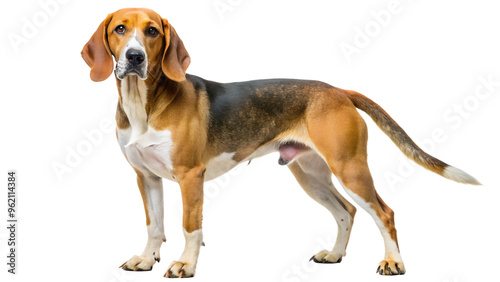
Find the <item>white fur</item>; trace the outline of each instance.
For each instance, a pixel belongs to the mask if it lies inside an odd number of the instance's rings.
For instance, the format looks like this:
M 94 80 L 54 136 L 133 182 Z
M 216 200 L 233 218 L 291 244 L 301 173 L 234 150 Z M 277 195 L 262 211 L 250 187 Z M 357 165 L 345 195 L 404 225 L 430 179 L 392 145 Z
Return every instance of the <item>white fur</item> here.
M 351 231 L 351 227 L 353 219 L 347 210 L 342 205 L 336 197 L 334 193 L 338 193 L 332 182 L 331 178 L 332 174 L 328 166 L 320 156 L 312 151 L 296 159 L 303 172 L 307 174 L 307 185 L 301 185 L 306 192 L 314 199 L 330 211 L 336 220 L 338 227 L 337 239 L 332 251 L 328 251 L 324 250 L 316 255 L 316 259 L 321 260 L 322 258 L 331 259 L 330 262 L 334 262 L 346 255 L 346 248 Z
M 450 166 L 449 166 L 444 170 L 443 175 L 443 177 L 447 178 L 454 181 L 461 183 L 477 185 L 481 185 L 481 183 L 473 177 L 465 172 L 457 168 Z
M 237 162 L 233 158 L 236 153 L 227 153 L 225 152 L 220 155 L 208 161 L 206 165 L 205 181 L 211 180 L 227 172 L 236 166 Z
M 148 235 L 148 241 L 141 257 L 149 258 L 153 257 L 159 258 L 160 249 L 162 242 L 166 240 L 164 232 L 164 225 L 163 221 L 164 217 L 163 194 L 162 180 L 159 178 L 145 176 L 145 191 L 147 199 L 147 205 L 150 223 L 147 227 Z
M 169 271 L 179 277 L 182 270 L 184 276 L 193 276 L 195 272 L 199 254 L 200 248 L 203 242 L 202 228 L 189 233 L 184 229 L 185 243 L 185 247 L 184 251 L 178 261 L 173 261 L 169 268 L 168 267 Z
M 128 42 L 124 50 L 124 52 L 122 52 L 121 57 L 129 49 L 135 49 L 145 51 L 142 43 L 138 41 L 137 32 L 136 28 L 135 30 L 134 28 L 134 33 L 131 38 Z
M 146 194 L 148 198 L 148 212 L 150 219 L 150 224 L 148 227 L 148 241 L 156 242 L 161 241 L 166 241 L 164 229 L 164 214 L 163 191 L 163 186 L 162 179 L 158 177 L 145 175 L 145 186 Z
M 142 80 L 147 79 L 147 64 L 148 60 L 146 51 L 143 45 L 140 41 L 137 35 L 137 31 L 135 28 L 133 34 L 123 49 L 121 53 L 117 62 L 116 72 L 119 79 L 125 78 L 125 73 L 127 70 L 128 61 L 126 57 L 127 50 L 134 49 L 143 52 L 144 56 L 144 64 L 141 70 L 141 74 L 137 76 Z
M 187 263 L 196 265 L 199 254 L 200 247 L 201 247 L 203 242 L 203 238 L 202 229 L 199 229 L 189 233 L 184 229 L 183 230 L 185 238 L 185 248 L 179 260 L 179 261 Z
M 145 196 L 144 200 L 146 200 L 150 223 L 147 227 L 148 239 L 146 246 L 141 256 L 134 256 L 122 266 L 126 269 L 137 270 L 150 270 L 155 263 L 160 260 L 160 248 L 162 244 L 166 240 L 164 232 L 164 225 L 163 220 L 164 216 L 163 197 L 163 190 L 161 178 L 149 175 L 144 175 L 144 188 Z
M 122 148 L 122 153 L 126 154 L 124 149 L 125 147 L 128 143 L 132 134 L 132 129 L 133 128 L 129 127 L 125 129 L 121 129 L 117 128 L 117 137 L 121 150 Z
M 173 165 L 171 157 L 171 153 L 173 144 L 170 130 L 157 131 L 150 127 L 149 126 L 147 131 L 141 135 L 137 136 L 134 140 L 129 141 L 125 148 L 126 154 L 129 161 L 134 167 L 146 169 L 148 171 L 160 177 L 166 178 L 172 180 L 176 180 L 173 171 Z
M 387 229 L 376 213 L 371 207 L 371 204 L 365 201 L 359 196 L 348 189 L 344 185 L 339 179 L 340 184 L 344 187 L 344 189 L 347 193 L 357 204 L 371 215 L 380 231 L 384 241 L 385 249 L 385 259 L 391 259 L 398 262 L 403 263 L 398 247 L 395 241 L 391 237 Z
M 147 87 L 144 81 L 138 79 L 134 76 L 128 76 L 122 80 L 121 85 L 122 104 L 131 126 L 132 131 L 129 140 L 129 144 L 135 142 L 138 137 L 147 131 L 147 116 L 145 107 L 147 100 Z

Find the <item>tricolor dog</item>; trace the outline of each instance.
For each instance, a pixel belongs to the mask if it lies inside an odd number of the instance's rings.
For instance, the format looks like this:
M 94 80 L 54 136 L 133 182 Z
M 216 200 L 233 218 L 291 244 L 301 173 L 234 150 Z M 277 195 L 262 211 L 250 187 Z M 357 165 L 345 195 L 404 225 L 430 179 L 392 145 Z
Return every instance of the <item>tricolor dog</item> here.
M 357 109 L 366 112 L 408 158 L 427 169 L 449 179 L 462 183 L 479 184 L 472 176 L 433 157 L 421 150 L 395 121 L 377 104 L 357 92 L 340 89 L 318 81 L 275 79 L 230 83 L 218 83 L 185 73 L 191 59 L 182 41 L 171 24 L 151 9 L 122 9 L 107 16 L 82 50 L 82 57 L 91 69 L 90 76 L 93 81 L 102 81 L 108 78 L 114 71 L 119 95 L 116 117 L 118 142 L 124 155 L 137 174 L 137 181 L 145 208 L 148 239 L 143 255 L 133 257 L 120 267 L 126 270 L 150 270 L 160 258 L 160 246 L 166 241 L 163 219 L 164 215 L 162 177 L 179 183 L 182 196 L 185 248 L 180 258 L 168 267 L 165 277 L 192 277 L 195 273 L 200 248 L 203 244 L 202 225 L 203 183 L 221 175 L 239 164 L 272 152 L 280 152 L 279 164 L 287 165 L 306 193 L 330 211 L 339 225 L 337 240 L 332 250 L 323 250 L 310 259 L 318 263 L 339 263 L 344 255 L 349 238 L 356 208 L 340 194 L 332 184 L 332 174 L 336 176 L 348 195 L 372 216 L 381 232 L 385 246 L 385 256 L 378 266 L 377 272 L 382 275 L 397 275 L 405 273 L 405 267 L 399 251 L 393 212 L 376 192 L 367 163 L 367 128 Z

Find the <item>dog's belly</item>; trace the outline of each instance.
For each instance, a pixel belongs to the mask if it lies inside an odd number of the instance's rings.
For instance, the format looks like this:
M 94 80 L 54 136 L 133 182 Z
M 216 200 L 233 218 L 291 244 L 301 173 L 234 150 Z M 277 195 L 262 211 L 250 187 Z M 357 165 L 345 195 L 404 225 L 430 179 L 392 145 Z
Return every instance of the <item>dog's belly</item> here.
M 137 135 L 132 134 L 131 128 L 123 130 L 118 130 L 118 137 L 121 148 L 123 152 L 132 166 L 144 173 L 151 173 L 160 177 L 176 181 L 171 156 L 173 144 L 170 130 L 157 131 L 150 128 L 143 134 Z M 240 163 L 248 161 L 276 151 L 280 152 L 279 164 L 284 165 L 288 164 L 296 159 L 299 155 L 310 150 L 308 146 L 295 142 L 280 142 L 276 141 L 261 147 L 245 158 L 238 161 L 233 158 L 238 152 L 224 152 L 206 162 L 205 182 L 218 177 L 230 170 Z
M 205 181 L 208 181 L 218 177 L 227 172 L 233 168 L 238 164 L 233 158 L 236 153 L 222 153 L 222 154 L 208 161 L 206 165 Z

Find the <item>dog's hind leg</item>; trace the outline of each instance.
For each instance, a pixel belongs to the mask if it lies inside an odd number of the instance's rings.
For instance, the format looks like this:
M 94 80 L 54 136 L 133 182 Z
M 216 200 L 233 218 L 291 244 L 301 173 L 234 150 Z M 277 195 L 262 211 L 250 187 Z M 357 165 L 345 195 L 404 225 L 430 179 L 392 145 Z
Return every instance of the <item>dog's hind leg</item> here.
M 337 263 L 341 262 L 342 258 L 346 253 L 346 249 L 351 231 L 356 208 L 345 199 L 335 188 L 331 180 L 332 174 L 326 162 L 318 155 L 312 152 L 302 156 L 288 166 L 305 192 L 312 198 L 322 205 L 331 212 L 337 222 L 338 228 L 336 243 L 331 251 L 324 250 L 314 255 L 311 259 L 318 263 Z
M 371 176 L 366 161 L 356 160 L 355 159 L 345 163 L 336 165 L 336 169 L 340 168 L 342 172 L 335 172 L 346 191 L 353 200 L 371 215 L 380 231 L 384 240 L 385 250 L 385 257 L 379 264 L 377 272 L 382 275 L 400 275 L 405 274 L 406 270 L 400 254 L 394 219 L 394 211 L 388 207 L 375 190 Z
M 337 106 L 336 110 L 320 115 L 312 115 L 308 125 L 309 135 L 316 149 L 325 159 L 334 175 L 336 175 L 347 192 L 357 204 L 367 211 L 373 218 L 383 237 L 385 246 L 385 257 L 379 264 L 377 272 L 382 275 L 400 275 L 406 272 L 399 250 L 396 230 L 394 220 L 394 213 L 384 202 L 378 194 L 375 189 L 372 177 L 368 167 L 367 158 L 367 141 L 368 137 L 366 125 L 364 121 L 352 105 L 347 104 L 343 106 Z

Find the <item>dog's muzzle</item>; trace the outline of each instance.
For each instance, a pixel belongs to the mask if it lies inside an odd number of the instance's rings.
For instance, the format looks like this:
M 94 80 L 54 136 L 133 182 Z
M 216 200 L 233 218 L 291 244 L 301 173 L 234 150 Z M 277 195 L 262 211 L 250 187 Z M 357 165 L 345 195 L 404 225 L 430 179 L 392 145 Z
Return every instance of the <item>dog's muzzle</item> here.
M 124 60 L 118 60 L 115 70 L 117 76 L 120 80 L 124 78 L 130 74 L 138 75 L 140 79 L 145 80 L 147 77 L 147 65 L 146 56 L 144 52 L 140 50 L 130 49 L 126 51 Z

